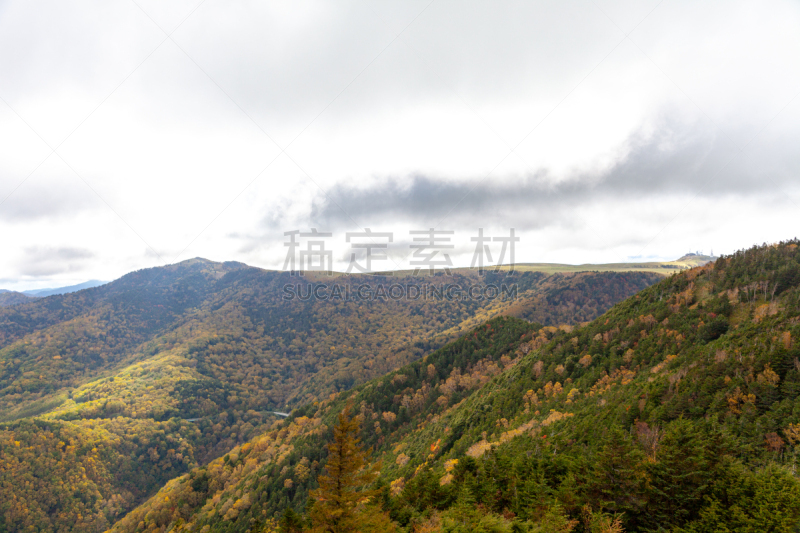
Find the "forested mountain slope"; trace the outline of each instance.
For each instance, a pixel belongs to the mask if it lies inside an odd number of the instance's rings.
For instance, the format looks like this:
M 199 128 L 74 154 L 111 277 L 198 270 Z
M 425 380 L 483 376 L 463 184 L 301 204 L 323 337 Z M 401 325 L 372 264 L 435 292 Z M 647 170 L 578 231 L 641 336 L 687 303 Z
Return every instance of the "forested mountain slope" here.
M 546 322 L 586 320 L 603 312 L 613 303 L 655 282 L 659 277 L 644 273 L 585 273 L 549 276 L 538 272 L 480 276 L 476 273 L 414 278 L 293 276 L 232 263 L 216 263 L 198 259 L 167 267 L 136 272 L 98 288 L 48 298 L 0 310 L 0 420 L 7 420 L 0 428 L 0 531 L 34 527 L 44 531 L 101 531 L 168 480 L 264 432 L 277 417 L 270 412 L 327 397 L 414 360 L 460 334 L 473 323 L 504 314 L 532 314 Z M 301 292 L 326 284 L 366 285 L 376 290 L 380 284 L 466 285 L 517 284 L 518 299 L 365 299 L 358 301 L 284 298 L 286 283 L 303 286 Z M 550 294 L 553 305 L 538 297 Z
M 275 423 L 271 431 L 165 486 L 159 493 L 114 526 L 113 531 L 258 531 L 289 506 L 301 512 L 324 464 L 335 417 L 349 401 L 360 416 L 362 440 L 382 462 L 383 507 L 399 525 L 411 531 L 796 531 L 800 520 L 800 486 L 796 472 L 796 453 L 800 444 L 800 253 L 797 240 L 779 245 L 753 248 L 667 279 L 622 302 L 583 328 L 543 328 L 512 318 L 498 317 L 423 359 L 386 376 L 293 412 L 289 419 Z
M 595 317 L 613 304 L 659 279 L 655 274 L 585 273 L 547 276 L 541 273 L 478 276 L 474 273 L 434 278 L 394 278 L 355 276 L 333 280 L 339 285 L 379 287 L 391 284 L 474 285 L 504 284 L 516 286 L 519 299 L 375 299 L 360 301 L 285 299 L 285 284 L 300 284 L 311 290 L 332 280 L 295 278 L 238 264 L 193 260 L 177 265 L 133 273 L 103 287 L 48 298 L 0 311 L 0 421 L 50 411 L 54 405 L 69 406 L 76 389 L 99 377 L 110 376 L 136 362 L 179 355 L 188 359 L 191 370 L 213 380 L 233 381 L 258 396 L 258 406 L 278 408 L 346 388 L 409 362 L 470 326 L 502 313 L 537 319 L 543 323 L 573 323 Z M 310 390 L 304 386 L 310 377 L 321 373 Z
M 0 291 L 0 307 L 7 307 L 24 303 L 30 302 L 32 298 L 22 293 L 11 291 Z

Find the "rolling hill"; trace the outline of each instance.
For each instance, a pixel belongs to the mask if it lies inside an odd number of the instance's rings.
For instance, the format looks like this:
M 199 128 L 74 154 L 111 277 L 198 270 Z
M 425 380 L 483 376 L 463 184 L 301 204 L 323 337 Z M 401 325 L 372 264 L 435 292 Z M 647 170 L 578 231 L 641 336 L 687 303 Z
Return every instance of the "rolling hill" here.
M 29 302 L 32 298 L 22 293 L 11 291 L 0 291 L 0 307 L 7 307 L 20 304 Z
M 661 274 L 667 276 L 672 275 L 678 272 L 706 264 L 715 261 L 718 257 L 694 253 L 689 253 L 673 261 L 641 262 L 608 263 L 600 264 L 582 264 L 578 265 L 551 263 L 520 263 L 515 265 L 514 269 L 521 272 L 532 271 L 530 272 L 559 273 L 582 272 L 648 272 Z

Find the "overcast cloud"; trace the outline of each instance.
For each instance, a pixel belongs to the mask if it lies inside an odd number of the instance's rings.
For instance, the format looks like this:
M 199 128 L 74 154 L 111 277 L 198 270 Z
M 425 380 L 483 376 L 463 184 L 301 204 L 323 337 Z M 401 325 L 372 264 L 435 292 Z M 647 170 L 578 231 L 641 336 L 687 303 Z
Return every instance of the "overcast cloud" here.
M 456 231 L 456 264 L 470 264 L 469 238 L 480 226 L 498 234 L 514 227 L 522 234 L 516 260 L 584 263 L 644 258 L 672 259 L 689 250 L 728 252 L 757 243 L 796 237 L 800 187 L 800 6 L 795 2 L 566 1 L 550 2 L 221 2 L 216 0 L 175 2 L 117 0 L 76 3 L 0 2 L 0 208 L 0 276 L 10 290 L 117 277 L 129 271 L 199 256 L 280 269 L 284 261 L 283 231 L 315 227 L 333 232 L 337 259 L 349 256 L 343 233 L 365 228 L 395 232 L 393 259 L 400 268 L 411 230 L 435 226 Z
M 502 180 L 444 180 L 419 174 L 401 178 L 387 177 L 365 188 L 351 183 L 336 184 L 314 203 L 310 219 L 323 227 L 338 228 L 351 226 L 353 220 L 379 220 L 386 217 L 420 223 L 424 226 L 437 226 L 445 220 L 466 228 L 476 220 L 502 223 L 509 220 L 508 212 L 515 213 L 514 226 L 521 230 L 540 229 L 558 223 L 594 203 L 635 202 L 648 197 L 670 197 L 690 195 L 707 199 L 736 201 L 757 196 L 777 198 L 797 183 L 800 156 L 785 140 L 775 139 L 775 144 L 768 147 L 775 159 L 762 156 L 759 160 L 763 166 L 756 166 L 737 150 L 730 150 L 730 141 L 714 137 L 713 133 L 700 131 L 676 132 L 667 124 L 662 124 L 649 139 L 635 134 L 629 142 L 630 151 L 607 169 L 582 171 L 556 177 L 543 168 L 523 177 L 509 176 Z M 279 225 L 284 222 L 278 217 L 273 223 Z

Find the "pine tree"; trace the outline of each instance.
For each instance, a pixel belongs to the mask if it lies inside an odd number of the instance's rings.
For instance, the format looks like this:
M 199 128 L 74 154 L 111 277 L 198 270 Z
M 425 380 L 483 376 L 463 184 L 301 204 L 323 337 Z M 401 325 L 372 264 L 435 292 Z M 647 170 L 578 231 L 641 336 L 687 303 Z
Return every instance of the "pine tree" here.
M 604 446 L 596 455 L 589 487 L 590 494 L 602 511 L 613 513 L 626 513 L 628 520 L 638 516 L 645 503 L 643 499 L 644 475 L 641 466 L 643 455 L 632 443 L 629 435 L 616 426 L 612 426 L 608 431 Z
M 279 523 L 279 533 L 299 533 L 303 531 L 303 524 L 302 517 L 290 507 L 287 507 L 284 511 Z
M 715 478 L 719 476 L 717 463 L 725 454 L 721 435 L 715 427 L 704 428 L 700 424 L 680 418 L 668 428 L 659 444 L 658 462 L 647 463 L 648 480 L 646 493 L 648 501 L 645 512 L 641 514 L 642 525 L 653 530 L 670 530 L 697 518 L 705 503 L 704 496 Z
M 338 417 L 338 422 L 334 429 L 333 441 L 327 445 L 328 457 L 325 473 L 318 477 L 319 488 L 310 494 L 314 501 L 310 514 L 315 531 L 329 533 L 342 533 L 375 531 L 388 532 L 394 530 L 394 526 L 385 514 L 370 502 L 376 498 L 378 491 L 364 488 L 375 480 L 378 474 L 379 465 L 368 465 L 368 453 L 362 449 L 358 438 L 359 426 L 358 418 L 350 416 L 351 405 L 348 405 Z

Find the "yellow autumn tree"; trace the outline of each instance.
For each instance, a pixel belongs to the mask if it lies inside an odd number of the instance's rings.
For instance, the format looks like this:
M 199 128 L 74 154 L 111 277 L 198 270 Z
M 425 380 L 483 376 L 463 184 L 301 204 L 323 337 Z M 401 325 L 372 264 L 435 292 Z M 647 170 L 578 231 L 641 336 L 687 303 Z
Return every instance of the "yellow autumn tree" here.
M 313 505 L 310 512 L 314 532 L 325 533 L 375 532 L 388 533 L 395 531 L 395 526 L 384 512 L 373 502 L 378 492 L 365 488 L 376 479 L 379 469 L 379 464 L 372 465 L 368 464 L 368 454 L 361 447 L 357 436 L 359 431 L 359 420 L 350 414 L 351 406 L 349 405 L 338 415 L 338 422 L 334 429 L 333 441 L 327 445 L 328 459 L 324 473 L 318 477 L 319 488 L 312 491 Z

